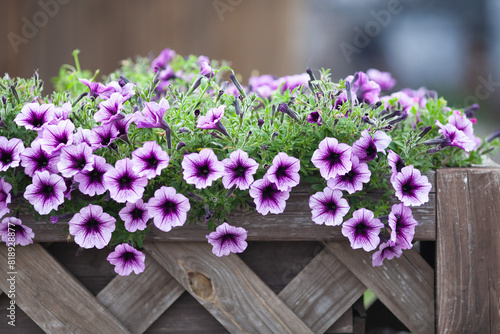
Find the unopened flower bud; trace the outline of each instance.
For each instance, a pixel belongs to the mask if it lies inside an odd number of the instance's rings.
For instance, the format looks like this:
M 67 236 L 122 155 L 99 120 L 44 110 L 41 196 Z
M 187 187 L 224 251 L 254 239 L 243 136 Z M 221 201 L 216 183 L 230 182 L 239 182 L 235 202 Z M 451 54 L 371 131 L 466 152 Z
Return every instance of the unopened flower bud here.
M 233 83 L 237 89 L 240 95 L 244 97 L 245 96 L 245 92 L 244 91 L 240 84 L 236 78 L 233 74 L 230 74 L 229 77 L 230 79 Z
M 277 132 L 273 132 L 271 136 L 271 140 L 273 140 L 277 137 L 279 133 Z
M 184 147 L 186 146 L 186 143 L 181 141 L 181 142 L 178 143 L 176 147 L 176 150 L 179 151 Z
M 432 128 L 431 124 L 430 126 L 424 127 L 421 131 L 419 135 L 420 138 L 422 138 L 429 133 L 429 132 Z
M 262 119 L 258 119 L 258 120 L 257 124 L 259 128 L 263 128 L 262 127 L 264 123 L 264 120 Z
M 191 130 L 189 128 L 185 127 L 181 127 L 180 129 L 179 127 L 179 131 L 180 135 L 182 133 L 191 133 Z
M 477 104 L 473 104 L 465 108 L 464 109 L 463 111 L 465 115 L 467 118 L 471 118 L 474 117 L 475 112 L 477 112 L 480 108 L 481 107 Z
M 199 109 L 195 109 L 194 112 L 195 119 L 199 117 L 201 112 Z

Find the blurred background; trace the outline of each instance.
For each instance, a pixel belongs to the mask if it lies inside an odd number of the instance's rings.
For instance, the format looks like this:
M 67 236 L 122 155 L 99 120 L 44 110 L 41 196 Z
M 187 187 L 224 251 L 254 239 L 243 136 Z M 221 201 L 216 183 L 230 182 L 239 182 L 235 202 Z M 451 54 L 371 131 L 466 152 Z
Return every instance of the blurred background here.
M 333 78 L 340 79 L 359 70 L 374 68 L 392 72 L 398 83 L 395 89 L 425 87 L 436 90 L 454 106 L 461 107 L 479 102 L 481 109 L 477 114 L 479 134 L 484 135 L 500 127 L 500 113 L 497 107 L 500 101 L 500 0 L 467 0 L 273 0 L 144 0 L 140 1 L 110 0 L 43 0 L 37 1 L 3 0 L 0 5 L 0 24 L 3 42 L 0 51 L 0 73 L 7 72 L 12 76 L 30 77 L 36 68 L 47 84 L 62 64 L 73 63 L 71 52 L 79 48 L 82 68 L 93 70 L 100 69 L 103 75 L 119 67 L 120 60 L 138 55 L 156 55 L 167 46 L 182 55 L 195 54 L 230 61 L 234 70 L 242 75 L 244 84 L 251 73 L 267 73 L 279 76 L 304 72 L 307 67 L 318 70 L 323 67 L 332 69 Z
M 121 60 L 139 55 L 156 57 L 167 46 L 182 55 L 196 54 L 230 61 L 235 72 L 240 73 L 246 85 L 251 74 L 272 74 L 278 76 L 302 73 L 309 67 L 316 71 L 322 68 L 331 68 L 332 77 L 337 80 L 357 71 L 373 68 L 391 72 L 398 82 L 395 89 L 425 87 L 435 90 L 457 108 L 476 103 L 481 104 L 476 131 L 482 137 L 500 127 L 500 0 L 309 0 L 144 0 L 140 1 L 120 0 L 1 0 L 0 5 L 0 75 L 7 72 L 12 76 L 30 77 L 37 68 L 41 77 L 46 83 L 46 93 L 50 88 L 50 78 L 56 76 L 61 64 L 73 64 L 72 50 L 79 48 L 81 68 L 106 74 L 118 68 Z M 371 315 L 372 323 L 391 315 Z

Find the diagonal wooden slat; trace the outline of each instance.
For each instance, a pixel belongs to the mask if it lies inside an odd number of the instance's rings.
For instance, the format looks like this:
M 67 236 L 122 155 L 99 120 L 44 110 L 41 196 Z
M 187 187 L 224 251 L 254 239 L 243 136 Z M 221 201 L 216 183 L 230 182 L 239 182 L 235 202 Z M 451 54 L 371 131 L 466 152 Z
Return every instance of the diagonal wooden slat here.
M 412 261 L 404 254 L 415 250 L 406 250 L 400 258 L 389 261 L 384 261 L 384 265 L 380 267 L 371 267 L 371 254 L 360 249 L 352 250 L 348 243 L 325 243 L 335 256 L 351 270 L 368 289 L 372 290 L 383 303 L 390 309 L 392 313 L 414 333 L 430 334 L 435 332 L 434 284 L 429 281 L 429 277 L 434 277 L 433 271 L 418 254 L 412 254 Z
M 243 261 L 233 254 L 220 258 L 214 256 L 211 252 L 211 246 L 205 243 L 145 243 L 144 247 L 153 257 L 160 264 L 228 330 L 233 333 L 312 333 L 302 320 L 295 315 L 246 265 Z
M 41 328 L 48 333 L 130 333 L 127 329 L 92 295 L 41 246 L 36 244 L 15 248 L 15 300 L 17 305 Z M 8 266 L 6 259 L 0 262 L 0 287 L 4 292 L 9 291 L 9 285 L 6 281 L 12 271 Z M 0 247 L 0 254 L 7 257 L 7 248 L 3 243 Z M 66 296 L 69 298 L 63 298 L 59 296 Z
M 185 290 L 175 279 L 148 254 L 146 254 L 145 267 L 145 271 L 138 275 L 132 274 L 128 276 L 117 276 L 97 295 L 97 299 L 133 333 L 142 333 L 168 309 L 181 295 Z
M 366 288 L 362 282 L 341 262 L 327 249 L 325 248 L 279 293 L 279 297 L 283 300 L 288 307 L 308 325 L 313 332 L 318 333 L 323 333 L 345 313 L 359 297 L 361 297 Z

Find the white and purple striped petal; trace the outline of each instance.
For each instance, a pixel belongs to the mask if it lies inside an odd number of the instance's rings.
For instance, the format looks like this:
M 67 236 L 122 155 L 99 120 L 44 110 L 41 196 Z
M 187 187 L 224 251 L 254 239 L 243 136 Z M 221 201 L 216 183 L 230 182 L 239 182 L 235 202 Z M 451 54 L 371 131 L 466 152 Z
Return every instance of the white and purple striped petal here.
M 265 175 L 264 178 L 256 181 L 250 186 L 249 194 L 253 198 L 256 205 L 256 211 L 263 215 L 267 215 L 269 213 L 278 214 L 282 213 L 285 209 L 286 205 L 286 200 L 289 198 L 290 192 L 289 190 L 281 191 L 277 188 L 276 184 L 272 183 Z
M 141 274 L 145 269 L 145 254 L 137 250 L 131 246 L 125 243 L 117 245 L 114 251 L 108 255 L 107 259 L 110 264 L 115 266 L 115 272 L 122 276 L 126 276 L 131 275 L 132 271 L 136 274 Z
M 398 199 L 406 206 L 419 206 L 429 201 L 429 195 L 432 185 L 428 182 L 428 178 L 426 176 L 422 176 L 419 170 L 412 165 L 402 168 L 401 171 L 396 176 L 395 180 L 391 183 L 396 191 L 395 194 Z
M 161 171 L 168 166 L 170 158 L 166 152 L 162 150 L 161 146 L 155 141 L 148 141 L 143 144 L 143 147 L 139 148 L 132 152 L 132 156 L 133 168 L 135 172 L 139 174 L 139 176 L 144 176 L 151 179 L 161 174 Z
M 74 177 L 74 181 L 79 183 L 78 187 L 81 193 L 91 196 L 104 194 L 106 192 L 107 188 L 104 183 L 104 175 L 109 169 L 113 168 L 112 165 L 108 164 L 104 158 L 100 156 L 95 156 L 91 171 L 84 171 L 75 175 Z
M 185 155 L 181 164 L 183 169 L 183 179 L 189 184 L 193 184 L 198 189 L 202 189 L 212 185 L 212 182 L 222 177 L 224 170 L 224 166 L 222 162 L 218 161 L 216 156 L 212 149 L 205 148 L 198 153 L 193 153 Z
M 24 150 L 25 148 L 21 139 L 15 138 L 8 140 L 6 137 L 0 136 L 0 172 L 5 171 L 12 167 L 16 167 L 19 166 L 21 160 L 20 155 Z
M 384 225 L 379 219 L 375 218 L 373 212 L 364 208 L 362 208 L 353 212 L 353 217 L 342 224 L 342 234 L 349 239 L 352 249 L 356 249 L 363 248 L 366 252 L 376 249 L 380 242 L 379 232 Z
M 81 247 L 86 249 L 95 247 L 101 249 L 108 245 L 111 239 L 112 233 L 115 229 L 115 225 L 116 219 L 103 211 L 102 206 L 90 204 L 89 205 L 81 209 L 79 213 L 75 214 L 69 222 L 69 233 L 74 236 L 75 242 Z
M 78 145 L 72 145 L 63 147 L 61 150 L 59 162 L 57 163 L 57 167 L 59 171 L 63 177 L 69 178 L 81 172 L 88 172 L 92 170 L 94 162 L 95 157 L 92 153 L 91 149 L 86 143 L 82 143 Z
M 120 203 L 131 202 L 133 203 L 142 198 L 145 188 L 148 182 L 147 177 L 139 176 L 133 169 L 133 163 L 128 157 L 117 161 L 114 168 L 109 169 L 104 175 L 104 184 L 107 189 L 109 189 L 111 198 Z
M 334 190 L 327 187 L 322 192 L 318 192 L 311 196 L 309 202 L 309 206 L 311 209 L 312 215 L 312 219 L 316 224 L 320 225 L 324 224 L 328 226 L 336 226 L 341 225 L 343 218 L 349 211 L 350 207 L 348 204 L 346 199 L 342 198 L 342 192 L 339 190 Z
M 272 165 L 268 169 L 266 174 L 268 179 L 277 186 L 278 190 L 282 191 L 289 190 L 300 182 L 300 177 L 299 173 L 300 167 L 300 160 L 294 157 L 288 156 L 285 152 L 280 152 L 274 157 Z
M 141 198 L 134 203 L 127 202 L 125 207 L 120 210 L 119 215 L 124 222 L 125 229 L 130 232 L 134 232 L 138 230 L 143 230 L 147 227 L 147 223 L 150 218 L 148 212 L 148 207 Z
M 49 213 L 53 210 L 57 210 L 58 206 L 64 202 L 64 193 L 67 189 L 64 179 L 60 176 L 56 174 L 51 174 L 47 171 L 37 172 L 33 175 L 32 184 L 28 185 L 25 190 L 24 196 L 30 203 L 38 213 L 43 215 Z
M 337 175 L 344 175 L 351 170 L 352 166 L 351 157 L 351 147 L 344 143 L 338 143 L 337 139 L 327 137 L 320 142 L 319 147 L 313 154 L 311 160 L 315 167 L 319 169 L 322 177 L 328 180 L 328 179 L 336 176 Z
M 232 253 L 241 253 L 247 248 L 247 244 L 246 240 L 247 236 L 247 232 L 244 228 L 240 227 L 235 227 L 228 224 L 225 222 L 218 226 L 215 231 L 211 232 L 209 235 L 205 235 L 209 243 L 213 246 L 212 253 L 219 257 L 226 256 Z
M 60 121 L 56 124 L 52 124 L 48 125 L 42 129 L 39 133 L 38 139 L 41 145 L 42 149 L 46 151 L 47 153 L 51 153 L 59 150 L 63 147 L 72 144 L 74 136 L 73 132 L 76 128 L 70 119 Z
M 397 244 L 403 249 L 408 249 L 412 248 L 412 242 L 415 232 L 415 228 L 418 224 L 416 220 L 413 217 L 411 209 L 400 203 L 401 204 L 394 204 L 388 217 L 388 224 L 391 229 L 390 241 L 393 245 Z
M 29 103 L 24 105 L 19 114 L 15 117 L 14 122 L 19 126 L 23 126 L 27 129 L 37 131 L 42 129 L 46 125 L 51 122 L 54 117 L 54 104 L 44 104 L 40 105 L 39 103 Z
M 184 224 L 187 218 L 187 213 L 191 207 L 188 199 L 184 195 L 176 193 L 176 190 L 172 187 L 163 186 L 155 191 L 154 197 L 150 198 L 147 205 L 149 217 L 154 218 L 154 225 L 159 229 L 165 232 L 170 231 L 173 227 L 185 225 Z
M 10 247 L 17 245 L 26 246 L 33 243 L 33 239 L 35 235 L 31 228 L 25 225 L 23 225 L 21 220 L 15 217 L 5 217 L 0 224 L 0 234 L 2 241 L 6 243 Z M 12 230 L 14 230 L 14 236 L 12 236 Z
M 229 158 L 223 160 L 222 162 L 224 166 L 224 173 L 222 178 L 222 182 L 225 188 L 229 189 L 235 186 L 242 190 L 248 189 L 254 180 L 253 176 L 257 171 L 259 164 L 253 159 L 249 158 L 247 153 L 240 149 L 232 152 Z
M 366 163 L 360 163 L 358 158 L 353 155 L 351 157 L 352 167 L 350 171 L 344 175 L 338 175 L 328 180 L 327 184 L 329 188 L 334 189 L 344 190 L 351 194 L 363 189 L 363 183 L 367 183 L 370 181 L 371 173 Z

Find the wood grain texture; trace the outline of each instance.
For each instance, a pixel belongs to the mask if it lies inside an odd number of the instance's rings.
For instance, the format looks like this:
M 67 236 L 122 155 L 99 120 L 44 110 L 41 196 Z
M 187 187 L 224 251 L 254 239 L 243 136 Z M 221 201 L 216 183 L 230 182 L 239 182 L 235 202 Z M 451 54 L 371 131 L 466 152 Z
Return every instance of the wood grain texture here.
M 145 243 L 145 249 L 187 290 L 229 331 L 233 333 L 312 333 L 308 327 L 296 316 L 235 254 L 217 259 L 211 252 L 211 246 L 205 243 Z
M 437 267 L 436 278 L 437 300 L 437 326 L 439 333 L 496 333 L 500 332 L 500 208 L 500 169 L 482 169 L 447 169 L 438 171 L 437 182 L 439 187 L 437 195 L 438 212 Z
M 100 304 L 98 300 L 67 272 L 43 247 L 36 243 L 30 246 L 16 247 L 16 304 L 47 333 L 130 333 L 106 308 Z M 9 288 L 6 279 L 10 276 L 6 261 L 0 261 L 0 287 L 5 293 Z M 6 245 L 0 245 L 0 253 L 4 258 L 8 254 Z
M 428 277 L 433 277 L 434 273 L 421 257 L 413 256 L 412 260 L 420 259 L 415 266 L 404 254 L 414 250 L 406 250 L 400 258 L 389 261 L 384 261 L 384 265 L 380 267 L 371 267 L 371 254 L 359 249 L 353 251 L 348 243 L 325 243 L 326 247 L 346 266 L 351 270 L 366 287 L 374 292 L 377 296 L 391 311 L 403 323 L 414 333 L 430 334 L 435 332 L 434 289 L 434 284 L 428 281 Z
M 97 299 L 130 330 L 131 333 L 143 333 L 154 322 L 183 294 L 185 290 L 169 273 L 146 253 L 145 271 L 138 275 L 132 274 L 128 276 L 118 276 L 112 281 L 97 295 Z
M 311 329 L 315 333 L 323 333 L 347 311 L 351 309 L 352 304 L 363 294 L 366 288 L 347 267 L 343 264 L 327 249 L 323 249 L 280 293 L 279 296 L 291 310 L 305 322 Z M 348 330 L 352 331 L 352 319 L 351 326 Z

